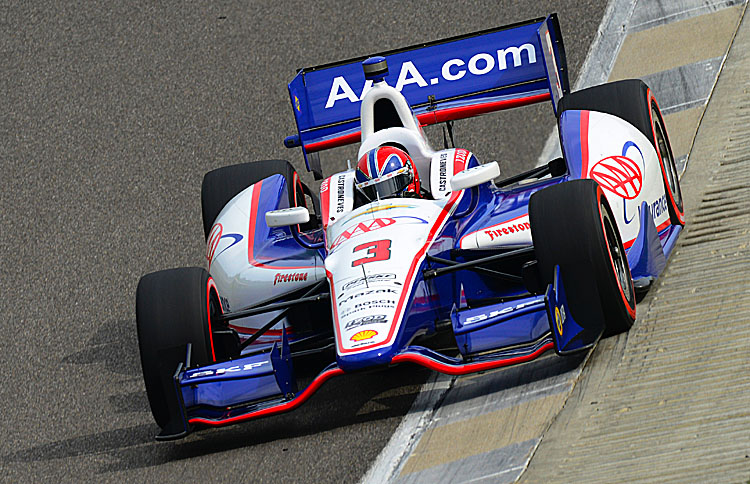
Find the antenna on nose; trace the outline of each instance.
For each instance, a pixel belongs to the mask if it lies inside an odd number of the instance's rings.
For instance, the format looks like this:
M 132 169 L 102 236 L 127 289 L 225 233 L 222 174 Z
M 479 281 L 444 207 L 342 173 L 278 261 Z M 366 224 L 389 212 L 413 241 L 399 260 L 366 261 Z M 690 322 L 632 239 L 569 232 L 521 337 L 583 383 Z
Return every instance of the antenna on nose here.
M 388 73 L 388 66 L 385 57 L 381 56 L 374 56 L 376 57 L 371 57 L 362 62 L 362 66 L 366 80 L 370 80 L 374 83 L 382 82 Z

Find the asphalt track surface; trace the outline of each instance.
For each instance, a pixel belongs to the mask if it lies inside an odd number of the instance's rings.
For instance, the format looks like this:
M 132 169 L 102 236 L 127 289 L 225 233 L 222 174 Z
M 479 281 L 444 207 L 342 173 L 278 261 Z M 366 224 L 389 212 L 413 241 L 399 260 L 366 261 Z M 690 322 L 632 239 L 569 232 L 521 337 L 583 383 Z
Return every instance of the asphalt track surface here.
M 607 6 L 604 0 L 567 2 L 396 2 L 329 2 L 242 4 L 235 2 L 176 2 L 170 6 L 155 2 L 0 3 L 0 286 L 2 315 L 0 481 L 7 482 L 239 482 L 356 482 L 367 470 L 411 404 L 428 372 L 412 367 L 334 379 L 297 412 L 223 429 L 203 431 L 174 443 L 158 443 L 143 386 L 135 332 L 134 295 L 138 279 L 144 273 L 171 267 L 203 265 L 204 244 L 200 214 L 200 183 L 206 170 L 256 159 L 287 158 L 301 168 L 301 152 L 284 149 L 281 140 L 295 129 L 285 86 L 298 68 L 507 24 L 555 11 L 560 14 L 573 82 Z M 553 122 L 549 104 L 459 123 L 456 142 L 485 160 L 500 159 L 502 169 L 511 173 L 534 165 Z M 355 148 L 335 154 L 339 159 L 326 172 L 343 167 L 345 158 L 356 156 Z

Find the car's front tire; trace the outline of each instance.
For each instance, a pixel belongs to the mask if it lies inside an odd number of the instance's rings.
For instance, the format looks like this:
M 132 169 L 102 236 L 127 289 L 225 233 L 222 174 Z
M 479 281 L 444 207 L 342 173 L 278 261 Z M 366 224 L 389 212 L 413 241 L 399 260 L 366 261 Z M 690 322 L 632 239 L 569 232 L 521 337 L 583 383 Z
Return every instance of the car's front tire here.
M 147 395 L 155 421 L 163 429 L 174 415 L 173 400 L 175 390 L 172 378 L 179 363 L 185 361 L 187 344 L 191 343 L 191 366 L 201 366 L 217 361 L 212 342 L 212 323 L 222 311 L 216 287 L 205 269 L 192 267 L 165 270 L 148 274 L 142 277 L 138 284 L 136 296 L 136 321 L 142 368 Z
M 636 311 L 635 293 L 626 254 L 611 209 L 601 188 L 594 180 L 584 179 L 561 183 L 536 192 L 530 199 L 529 212 L 532 235 L 538 263 L 539 276 L 545 287 L 552 282 L 555 265 L 560 266 L 564 286 L 573 317 L 585 328 L 597 328 L 602 324 L 597 319 L 603 316 L 607 335 L 628 331 L 634 322 Z

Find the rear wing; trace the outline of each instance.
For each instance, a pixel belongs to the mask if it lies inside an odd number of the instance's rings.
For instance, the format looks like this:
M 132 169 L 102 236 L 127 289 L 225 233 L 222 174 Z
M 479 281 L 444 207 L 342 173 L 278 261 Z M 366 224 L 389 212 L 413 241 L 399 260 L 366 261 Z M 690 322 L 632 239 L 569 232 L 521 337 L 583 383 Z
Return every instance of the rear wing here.
M 553 14 L 547 17 L 378 54 L 386 58 L 390 70 L 385 82 L 403 94 L 422 126 L 456 120 L 551 99 L 556 112 L 558 99 L 569 90 L 566 61 L 558 17 Z M 308 169 L 320 176 L 319 151 L 360 141 L 360 101 L 373 82 L 365 80 L 361 62 L 371 56 L 364 56 L 342 62 L 301 69 L 288 86 L 298 132 L 283 141 L 288 148 L 302 147 Z

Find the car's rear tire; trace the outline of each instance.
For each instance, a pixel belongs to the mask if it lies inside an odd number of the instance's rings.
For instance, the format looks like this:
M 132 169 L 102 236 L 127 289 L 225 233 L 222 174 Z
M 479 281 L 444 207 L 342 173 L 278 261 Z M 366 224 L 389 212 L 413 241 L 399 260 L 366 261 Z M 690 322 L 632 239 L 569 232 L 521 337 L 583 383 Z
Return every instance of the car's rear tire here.
M 288 187 L 294 187 L 295 170 L 289 162 L 284 160 L 265 160 L 222 167 L 208 172 L 203 178 L 201 193 L 202 215 L 205 235 L 207 239 L 212 226 L 217 217 L 226 204 L 238 194 L 250 186 L 272 175 L 280 174 L 284 176 Z M 288 190 L 290 207 L 294 205 L 294 190 Z
M 673 154 L 662 115 L 657 102 L 647 85 L 639 79 L 628 79 L 600 85 L 567 94 L 561 99 L 558 109 L 559 113 L 569 110 L 586 110 L 602 112 L 616 116 L 628 122 L 644 134 L 656 150 L 661 166 L 663 182 L 668 201 L 670 221 L 673 225 L 685 225 L 683 201 Z
M 169 400 L 175 392 L 171 379 L 179 363 L 185 361 L 187 344 L 191 343 L 191 366 L 200 366 L 214 362 L 216 358 L 212 344 L 211 323 L 222 311 L 215 284 L 203 268 L 179 268 L 151 273 L 142 277 L 138 284 L 136 298 L 136 321 L 142 368 L 147 395 L 155 422 L 164 429 L 171 417 Z
M 603 316 L 607 335 L 617 334 L 629 330 L 635 319 L 636 298 L 626 255 L 614 217 L 601 187 L 593 180 L 586 179 L 565 182 L 539 191 L 532 195 L 529 204 L 529 214 L 540 279 L 545 286 L 551 283 L 556 265 L 560 265 L 563 284 L 573 317 L 582 327 L 593 330 L 602 324 L 597 320 Z

